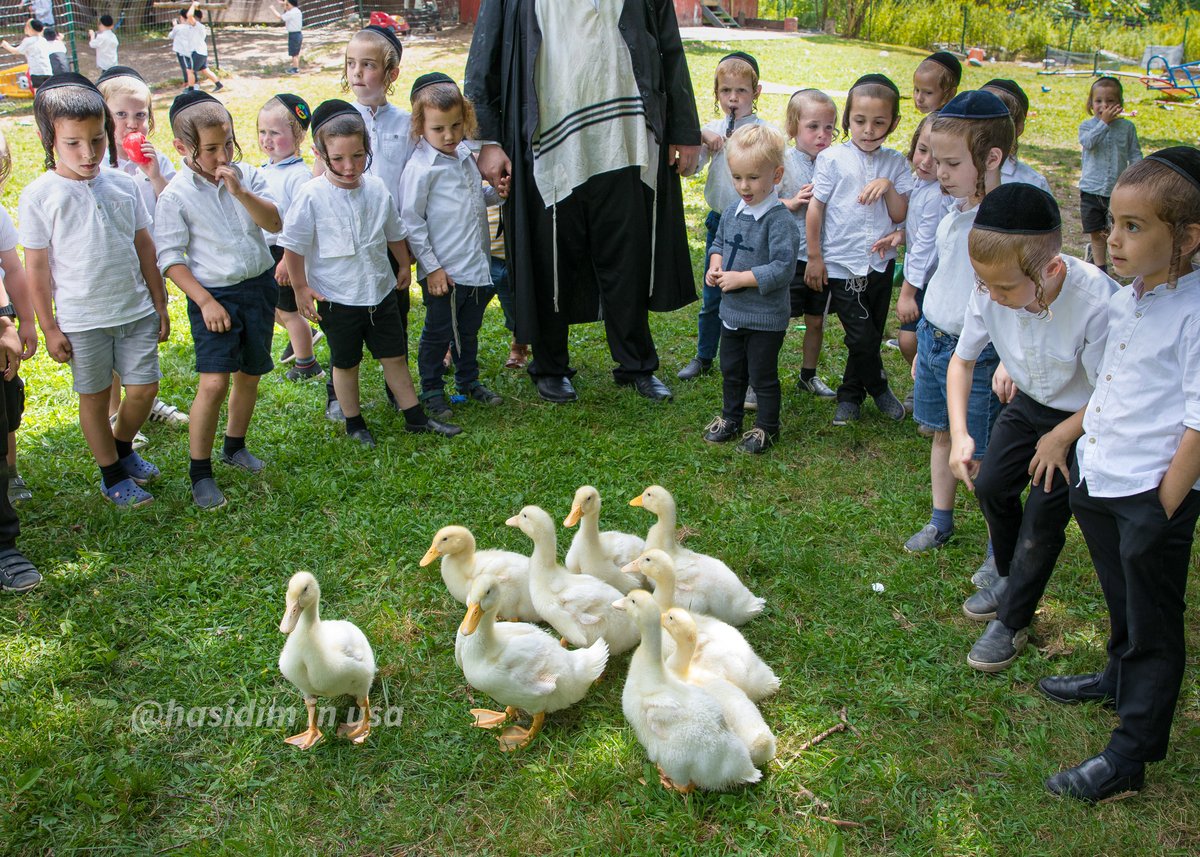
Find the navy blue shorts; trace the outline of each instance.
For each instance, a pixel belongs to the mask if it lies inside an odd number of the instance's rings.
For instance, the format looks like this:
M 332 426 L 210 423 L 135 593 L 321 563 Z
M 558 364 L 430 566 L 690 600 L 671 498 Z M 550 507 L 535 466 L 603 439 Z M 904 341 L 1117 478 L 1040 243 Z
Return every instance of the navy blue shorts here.
M 301 48 L 303 39 L 303 35 L 301 31 L 287 32 L 288 57 L 295 57 L 299 55 Z
M 400 310 L 399 293 L 393 290 L 376 306 L 351 306 L 325 301 L 316 302 L 321 319 L 319 323 L 329 345 L 331 365 L 339 369 L 352 369 L 362 362 L 364 344 L 376 360 L 407 356 L 407 334 Z
M 202 54 L 193 52 L 191 60 L 192 62 L 192 68 L 196 71 L 201 71 L 207 68 L 207 54 Z
M 831 299 L 831 292 L 828 288 L 819 292 L 808 288 L 804 281 L 807 264 L 806 260 L 797 260 L 794 276 L 789 287 L 791 311 L 790 318 L 798 318 L 804 315 L 822 316 L 827 315 Z
M 209 291 L 230 316 L 231 329 L 223 333 L 210 332 L 205 325 L 200 307 L 189 298 L 187 308 L 196 356 L 196 370 L 201 373 L 225 373 L 238 372 L 259 376 L 268 374 L 274 367 L 270 351 L 274 328 L 274 313 L 280 288 L 273 277 L 273 266 L 257 276 L 224 288 L 214 288 Z

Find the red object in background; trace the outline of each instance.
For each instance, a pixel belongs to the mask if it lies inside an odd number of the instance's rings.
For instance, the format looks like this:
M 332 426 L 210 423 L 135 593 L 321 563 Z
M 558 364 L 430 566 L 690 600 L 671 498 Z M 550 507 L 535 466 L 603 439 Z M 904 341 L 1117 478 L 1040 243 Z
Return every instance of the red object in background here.
M 370 25 L 382 27 L 386 29 L 391 29 L 399 35 L 407 35 L 409 28 L 407 24 L 402 18 L 396 18 L 382 11 L 374 11 L 370 13 L 369 22 Z
M 149 163 L 149 160 L 142 151 L 142 147 L 146 141 L 145 135 L 137 131 L 126 136 L 122 142 L 122 146 L 129 159 L 138 164 L 144 164 Z

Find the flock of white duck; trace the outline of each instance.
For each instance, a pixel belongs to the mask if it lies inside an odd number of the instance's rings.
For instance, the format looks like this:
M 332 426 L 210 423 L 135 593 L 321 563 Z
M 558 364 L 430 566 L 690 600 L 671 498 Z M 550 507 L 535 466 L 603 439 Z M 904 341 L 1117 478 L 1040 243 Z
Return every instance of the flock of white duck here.
M 775 756 L 776 741 L 755 704 L 779 689 L 779 680 L 737 629 L 765 607 L 722 560 L 686 549 L 676 541 L 676 501 L 663 487 L 651 486 L 629 502 L 658 515 L 646 538 L 599 529 L 600 494 L 593 486 L 579 488 L 564 526 L 580 525 L 563 565 L 558 564 L 554 521 L 541 507 L 527 506 L 506 522 L 532 539 L 532 555 L 499 550 L 477 550 L 474 536 L 463 526 L 446 526 L 437 532 L 420 566 L 441 559 L 441 575 L 451 595 L 468 607 L 455 642 L 455 658 L 469 684 L 505 707 L 503 711 L 471 709 L 477 727 L 498 729 L 501 750 L 525 748 L 541 730 L 546 715 L 578 703 L 606 668 L 610 656 L 634 649 L 622 695 L 622 710 L 652 762 L 657 763 L 663 785 L 685 793 L 697 788 L 720 790 L 760 780 L 762 766 Z M 338 733 L 359 744 L 370 734 L 369 690 L 375 675 L 374 655 L 366 636 L 353 623 L 319 619 L 320 588 L 311 573 L 299 572 L 290 581 L 280 631 L 289 635 L 278 662 L 282 673 L 303 693 L 308 712 L 308 728 L 286 742 L 307 750 L 323 737 L 316 724 L 317 698 L 353 695 L 363 716 L 360 721 L 340 725 Z M 527 728 L 516 724 L 524 712 L 532 718 Z M 534 622 L 547 623 L 559 636 L 553 635 Z

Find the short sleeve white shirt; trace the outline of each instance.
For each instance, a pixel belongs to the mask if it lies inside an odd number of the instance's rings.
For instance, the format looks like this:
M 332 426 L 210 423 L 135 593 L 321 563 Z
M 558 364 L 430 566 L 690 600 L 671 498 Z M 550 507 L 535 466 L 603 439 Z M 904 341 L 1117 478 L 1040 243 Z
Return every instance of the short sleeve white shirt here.
M 52 171 L 45 172 L 26 187 L 19 200 L 20 241 L 27 250 L 48 249 L 56 321 L 63 332 L 69 333 L 122 325 L 142 318 L 154 311 L 134 243 L 136 231 L 150 227 L 152 221 L 131 179 L 114 171 L 101 171 L 95 179 L 83 181 L 66 178 Z
M 259 275 L 272 266 L 273 261 L 260 228 L 243 205 L 234 198 L 223 183 L 214 184 L 191 170 L 185 162 L 158 199 L 154 227 L 159 270 L 166 274 L 167 269 L 176 264 L 186 265 L 199 283 L 207 289 L 227 287 Z M 260 169 L 240 163 L 232 165 L 240 172 L 243 186 L 258 196 L 274 202 Z
M 1021 183 L 1030 184 L 1044 191 L 1053 195 L 1049 183 L 1041 173 L 1021 161 L 1015 156 L 1011 156 L 1002 163 L 1000 172 L 1000 184 Z
M 881 255 L 871 253 L 872 244 L 895 229 L 883 198 L 868 206 L 858 202 L 858 195 L 869 182 L 879 178 L 889 178 L 898 193 L 906 196 L 912 191 L 913 181 L 907 160 L 897 151 L 883 147 L 871 153 L 863 152 L 850 141 L 824 150 L 817 157 L 813 178 L 814 198 L 826 205 L 822 244 L 823 257 L 829 277 L 839 279 L 864 276 L 871 270 L 882 271 L 896 255 L 894 248 Z
M 98 68 L 103 71 L 110 67 L 118 64 L 118 48 L 119 42 L 115 33 L 111 30 L 103 30 L 96 33 L 95 37 L 89 41 L 89 45 L 96 53 L 96 63 Z
M 1001 306 L 978 288 L 972 290 L 955 354 L 964 360 L 975 361 L 990 340 L 1018 389 L 1041 404 L 1060 411 L 1076 412 L 1090 399 L 1108 334 L 1108 304 L 1118 285 L 1095 266 L 1068 256 L 1061 256 L 1067 268 L 1064 282 L 1048 313 L 1042 314 Z
M 193 36 L 192 27 L 185 23 L 177 23 L 173 25 L 169 35 L 172 41 L 172 49 L 177 54 L 190 57 L 191 53 L 191 41 Z
M 387 243 L 406 238 L 398 213 L 379 177 L 364 175 L 357 189 L 336 188 L 324 175 L 312 179 L 301 186 L 291 204 L 277 243 L 282 247 L 304 257 L 306 274 L 311 288 L 331 301 L 348 306 L 371 307 L 378 305 L 397 285 L 389 263 Z
M 41 35 L 26 36 L 17 47 L 18 51 L 26 57 L 29 75 L 48 76 L 52 74 L 52 68 L 49 57 L 49 45 Z
M 158 196 L 150 179 L 132 160 L 122 158 L 123 150 L 119 148 L 117 171 L 124 173 L 132 178 L 152 219 L 156 210 Z M 161 152 L 157 152 L 157 157 L 159 169 L 163 177 L 169 183 L 176 173 L 174 166 L 168 157 Z M 109 170 L 114 168 L 105 165 L 103 169 Z
M 1125 497 L 1158 488 L 1178 448 L 1186 429 L 1200 431 L 1200 269 L 1193 269 L 1172 289 L 1163 283 L 1138 295 L 1141 279 L 1113 294 L 1108 307 L 1109 334 L 1094 391 L 1085 410 L 1083 434 L 1076 445 L 1080 476 L 1092 497 Z
M 198 22 L 191 27 L 191 33 L 190 48 L 191 52 L 203 56 L 207 56 L 208 50 L 207 42 L 208 28 L 205 24 Z
M 286 31 L 287 32 L 301 32 L 303 24 L 303 15 L 302 10 L 298 7 L 290 7 L 280 15 Z
M 271 195 L 277 206 L 281 220 L 286 218 L 287 211 L 299 188 L 312 178 L 312 171 L 300 156 L 294 156 L 279 162 L 264 164 L 261 169 Z M 278 233 L 269 233 L 264 231 L 264 236 L 269 246 L 276 246 L 278 239 Z
M 914 188 L 911 194 L 905 225 L 906 254 L 904 260 L 904 277 L 907 282 L 919 289 L 923 289 L 937 266 L 938 260 L 936 240 L 937 228 L 953 201 L 951 197 L 942 192 L 940 184 L 935 180 L 924 180 L 916 179 Z
M 977 205 L 965 211 L 960 206 L 966 200 L 958 200 L 943 217 L 938 226 L 936 236 L 938 267 L 926 285 L 921 314 L 927 322 L 945 333 L 957 336 L 961 333 L 968 300 L 975 288 L 975 273 L 968 254 L 968 237 L 978 211 Z
M 0 207 L 0 253 L 5 253 L 16 249 L 19 242 L 19 236 L 11 217 L 6 209 Z M 4 277 L 4 271 L 2 263 L 0 263 L 0 278 Z
M 373 109 L 356 101 L 353 105 L 363 117 L 371 142 L 372 158 L 367 173 L 381 178 L 399 209 L 401 199 L 400 190 L 401 177 L 414 148 L 415 142 L 411 137 L 411 114 L 388 103 Z

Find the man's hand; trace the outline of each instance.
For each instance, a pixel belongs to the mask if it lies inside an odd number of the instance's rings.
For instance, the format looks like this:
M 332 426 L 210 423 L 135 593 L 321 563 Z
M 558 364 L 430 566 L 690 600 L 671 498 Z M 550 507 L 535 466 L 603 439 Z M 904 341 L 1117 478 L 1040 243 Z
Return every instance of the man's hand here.
M 689 176 L 695 173 L 699 162 L 700 146 L 696 145 L 684 145 L 670 144 L 668 148 L 668 164 L 674 166 L 679 176 Z
M 503 195 L 507 195 L 509 188 L 508 180 L 512 170 L 511 161 L 501 147 L 495 144 L 487 144 L 482 147 L 477 159 L 477 165 L 484 178 Z

